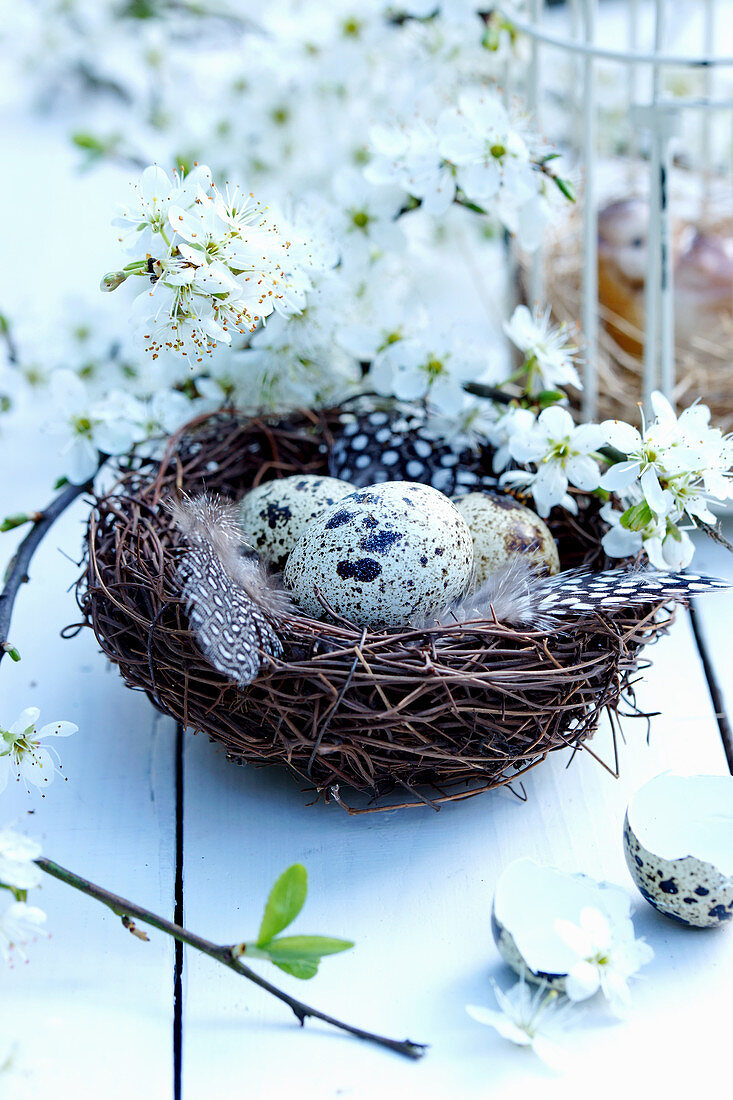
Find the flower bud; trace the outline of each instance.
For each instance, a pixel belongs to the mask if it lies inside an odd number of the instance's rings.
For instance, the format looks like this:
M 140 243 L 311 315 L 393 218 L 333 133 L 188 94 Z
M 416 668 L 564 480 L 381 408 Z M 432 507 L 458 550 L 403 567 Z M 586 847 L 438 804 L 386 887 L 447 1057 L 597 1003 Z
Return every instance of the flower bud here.
M 110 292 L 118 288 L 127 278 L 127 274 L 123 271 L 113 271 L 104 275 L 100 283 L 100 289 L 106 292 Z

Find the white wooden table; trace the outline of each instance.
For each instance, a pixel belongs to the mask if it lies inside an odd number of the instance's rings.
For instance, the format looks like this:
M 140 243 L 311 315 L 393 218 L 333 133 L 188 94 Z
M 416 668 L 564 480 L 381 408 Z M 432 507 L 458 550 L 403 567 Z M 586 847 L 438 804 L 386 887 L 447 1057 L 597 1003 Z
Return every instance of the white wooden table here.
M 349 818 L 338 806 L 316 805 L 282 772 L 232 767 L 207 739 L 181 733 L 105 664 L 89 631 L 65 642 L 58 631 L 78 617 L 70 586 L 75 579 L 85 510 L 81 501 L 55 527 L 36 558 L 16 610 L 12 636 L 24 659 L 0 666 L 0 721 L 12 721 L 25 705 L 38 704 L 43 718 L 75 720 L 80 732 L 61 746 L 67 783 L 54 784 L 43 799 L 15 786 L 0 796 L 0 823 L 13 819 L 43 842 L 47 856 L 215 941 L 231 942 L 255 933 L 266 892 L 279 871 L 300 860 L 310 871 L 310 895 L 298 928 L 354 938 L 356 949 L 324 963 L 316 980 L 303 984 L 271 969 L 266 976 L 325 1010 L 370 1029 L 431 1044 L 426 1058 L 416 1065 L 311 1022 L 301 1030 L 287 1008 L 204 957 L 186 951 L 180 977 L 171 940 L 153 932 L 147 945 L 128 935 L 111 912 L 51 880 L 39 900 L 48 913 L 52 939 L 34 944 L 29 964 L 0 972 L 0 1039 L 15 1043 L 14 1068 L 0 1079 L 0 1097 L 82 1097 L 204 1100 L 214 1096 L 329 1098 L 391 1096 L 511 1098 L 539 1088 L 545 1097 L 633 1096 L 650 1087 L 669 1097 L 718 1094 L 729 1072 L 732 933 L 689 931 L 647 908 L 628 877 L 621 848 L 621 824 L 629 793 L 665 769 L 722 774 L 729 771 L 721 733 L 689 615 L 683 611 L 671 634 L 650 652 L 655 663 L 637 692 L 641 709 L 658 710 L 648 744 L 644 722 L 628 721 L 620 751 L 621 779 L 615 779 L 588 756 L 558 753 L 526 777 L 527 803 L 500 792 L 446 807 Z M 465 1003 L 493 1003 L 488 977 L 510 981 L 491 939 L 489 919 L 494 883 L 509 861 L 525 855 L 624 884 L 638 904 L 636 925 L 657 953 L 634 987 L 633 1016 L 621 1024 L 599 1010 L 567 1037 L 570 1068 L 560 1077 L 467 1017 Z M 0 266 L 0 302 L 16 306 L 25 292 L 21 259 L 42 256 L 50 293 L 59 294 L 56 278 L 93 288 L 109 254 L 108 207 L 120 191 L 116 172 L 75 179 L 61 139 L 37 125 L 21 138 L 0 182 L 19 213 L 3 229 L 17 263 Z M 1 514 L 46 504 L 54 468 L 53 441 L 39 439 L 32 408 L 1 429 Z M 699 609 L 698 623 L 725 706 L 733 713 L 733 670 L 729 656 L 733 595 L 721 595 Z M 733 577 L 733 559 L 709 543 L 701 548 L 699 564 Z M 610 734 L 605 724 L 594 739 L 593 749 L 612 762 Z M 1 537 L 0 562 L 7 560 L 22 531 Z M 34 219 L 40 201 L 50 201 L 63 218 Z

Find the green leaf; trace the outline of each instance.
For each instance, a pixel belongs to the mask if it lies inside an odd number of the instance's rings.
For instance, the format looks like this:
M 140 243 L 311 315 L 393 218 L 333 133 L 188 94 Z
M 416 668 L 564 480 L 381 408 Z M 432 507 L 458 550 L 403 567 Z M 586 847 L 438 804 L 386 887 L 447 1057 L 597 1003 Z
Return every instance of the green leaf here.
M 555 390 L 547 390 L 541 392 L 536 395 L 537 402 L 542 409 L 544 409 L 563 400 L 566 396 L 563 392 Z
M 257 947 L 267 946 L 273 938 L 296 918 L 305 903 L 307 892 L 307 872 L 302 864 L 292 864 L 278 879 L 272 888 L 266 904 L 257 940 Z
M 18 513 L 8 516 L 6 516 L 0 524 L 0 532 L 4 533 L 14 529 L 32 521 L 32 516 L 27 513 Z
M 654 515 L 648 503 L 645 501 L 629 507 L 622 515 L 619 522 L 625 528 L 634 531 L 639 531 L 644 529 L 654 519 Z
M 296 935 L 272 940 L 265 946 L 268 954 L 273 962 L 285 961 L 290 962 L 296 961 L 300 962 L 320 959 L 325 956 L 338 953 L 349 949 L 354 946 L 353 942 L 331 937 L 311 935 Z
M 576 196 L 575 191 L 570 181 L 557 176 L 552 176 L 553 180 L 560 191 L 570 202 L 575 203 L 576 201 Z
M 19 650 L 11 642 L 4 642 L 2 645 L 2 650 L 9 656 L 12 661 L 16 663 L 20 662 L 21 658 Z
M 102 155 L 106 150 L 106 145 L 99 137 L 87 132 L 77 131 L 71 135 L 71 140 L 74 145 L 91 153 Z
M 290 975 L 303 980 L 309 979 L 315 976 L 318 970 L 319 965 L 319 961 L 298 962 L 286 963 L 272 961 L 282 971 Z
M 68 479 L 64 476 L 60 476 L 56 481 L 53 486 L 54 490 L 58 490 L 69 484 Z

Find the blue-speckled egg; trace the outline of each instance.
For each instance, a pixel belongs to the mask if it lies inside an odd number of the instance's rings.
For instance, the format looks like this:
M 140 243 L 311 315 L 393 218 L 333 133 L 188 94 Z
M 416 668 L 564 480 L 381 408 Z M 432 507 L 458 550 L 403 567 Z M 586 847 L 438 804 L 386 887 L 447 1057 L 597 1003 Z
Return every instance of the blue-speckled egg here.
M 334 611 L 359 627 L 407 626 L 421 615 L 431 615 L 464 593 L 472 573 L 473 545 L 469 528 L 453 503 L 433 487 L 398 480 L 353 491 L 311 523 L 294 548 L 286 564 L 285 583 L 302 609 L 314 617 L 324 617 L 324 610 L 315 593 L 318 588 Z
M 244 536 L 260 557 L 279 569 L 283 568 L 288 556 L 302 534 L 314 519 L 353 490 L 354 486 L 343 480 L 321 475 L 296 475 L 263 483 L 246 494 L 240 503 L 238 520 Z
M 623 838 L 627 866 L 642 896 L 662 914 L 694 927 L 733 927 L 733 776 L 682 776 L 663 773 L 645 784 L 632 798 L 627 809 Z

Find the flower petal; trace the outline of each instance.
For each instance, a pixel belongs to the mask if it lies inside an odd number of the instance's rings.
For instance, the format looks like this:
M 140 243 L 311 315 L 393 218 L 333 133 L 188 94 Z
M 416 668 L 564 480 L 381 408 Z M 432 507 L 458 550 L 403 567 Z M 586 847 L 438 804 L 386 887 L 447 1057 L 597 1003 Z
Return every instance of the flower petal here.
M 637 429 L 625 422 L 618 420 L 607 420 L 602 422 L 600 426 L 604 434 L 606 442 L 624 454 L 628 455 L 636 452 L 642 447 L 642 438 Z
M 568 411 L 560 406 L 555 405 L 543 410 L 538 419 L 538 424 L 548 435 L 549 439 L 562 439 L 570 435 L 575 427 L 572 417 Z
M 11 735 L 15 738 L 23 734 L 31 727 L 35 726 L 40 716 L 40 710 L 36 707 L 29 707 L 24 709 L 8 731 Z
M 40 740 L 52 737 L 66 737 L 78 732 L 78 727 L 73 723 L 66 721 L 59 721 L 61 722 L 50 723 L 46 725 L 39 730 L 37 735 Z
M 637 480 L 641 471 L 641 463 L 633 460 L 614 464 L 603 476 L 600 481 L 600 487 L 611 492 L 617 492 L 627 488 Z
M 600 986 L 600 978 L 597 967 L 584 960 L 580 960 L 570 970 L 565 980 L 565 993 L 571 1001 L 581 1001 L 593 996 L 598 990 Z
M 587 455 L 574 455 L 565 464 L 565 470 L 569 480 L 574 486 L 583 490 L 592 490 L 598 487 L 600 476 L 600 470 L 597 462 Z

